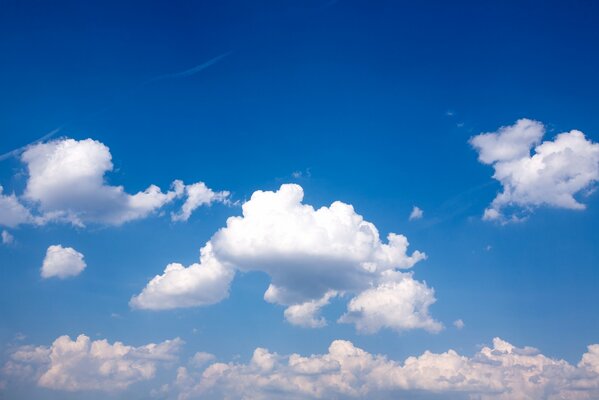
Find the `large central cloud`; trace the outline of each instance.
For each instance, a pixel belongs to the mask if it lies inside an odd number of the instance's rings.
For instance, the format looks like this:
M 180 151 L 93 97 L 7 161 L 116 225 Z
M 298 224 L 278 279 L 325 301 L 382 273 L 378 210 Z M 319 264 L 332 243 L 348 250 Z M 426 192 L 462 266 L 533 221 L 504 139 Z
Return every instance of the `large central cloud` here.
M 288 306 L 285 315 L 289 322 L 300 325 L 315 327 L 324 325 L 324 320 L 317 316 L 318 312 L 334 295 L 358 294 L 351 302 L 350 313 L 342 318 L 340 322 L 354 322 L 364 332 L 372 332 L 386 326 L 398 330 L 420 327 L 436 332 L 442 326 L 428 315 L 428 306 L 435 302 L 434 291 L 423 283 L 414 281 L 411 273 L 402 273 L 397 270 L 410 268 L 426 256 L 420 252 L 407 253 L 408 241 L 405 236 L 389 233 L 386 243 L 382 241 L 375 226 L 356 213 L 352 206 L 339 201 L 318 209 L 303 203 L 303 190 L 299 185 L 285 184 L 277 191 L 256 191 L 242 207 L 244 215 L 228 218 L 226 226 L 214 234 L 202 251 L 201 263 L 185 268 L 179 264 L 170 264 L 163 274 L 152 279 L 142 293 L 132 299 L 131 306 L 148 309 L 162 309 L 215 303 L 226 297 L 229 284 L 235 271 L 263 271 L 271 277 L 271 283 L 264 296 L 267 301 Z M 388 307 L 391 316 L 379 314 L 376 306 Z

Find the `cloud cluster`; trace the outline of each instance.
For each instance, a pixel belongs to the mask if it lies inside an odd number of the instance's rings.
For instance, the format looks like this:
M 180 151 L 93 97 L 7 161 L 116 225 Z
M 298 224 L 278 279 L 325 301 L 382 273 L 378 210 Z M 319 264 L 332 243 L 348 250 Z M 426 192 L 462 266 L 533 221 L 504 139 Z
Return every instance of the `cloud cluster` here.
M 44 278 L 56 277 L 62 279 L 78 275 L 86 268 L 86 265 L 83 254 L 70 247 L 63 247 L 60 245 L 52 245 L 48 247 L 41 269 L 41 276 Z
M 303 188 L 294 184 L 285 184 L 277 191 L 256 191 L 242 207 L 243 215 L 229 218 L 225 227 L 216 232 L 202 250 L 200 263 L 185 268 L 179 264 L 170 264 L 163 273 L 152 279 L 139 295 L 132 297 L 131 304 L 135 308 L 160 309 L 210 304 L 227 297 L 229 285 L 236 271 L 260 271 L 270 275 L 271 283 L 264 295 L 266 301 L 287 306 L 285 316 L 290 323 L 308 327 L 323 327 L 327 322 L 317 314 L 336 295 L 357 295 L 349 303 L 348 313 L 339 321 L 355 323 L 362 332 L 374 332 L 383 327 L 399 330 L 420 328 L 436 331 L 442 326 L 428 315 L 428 307 L 435 302 L 434 291 L 421 282 L 415 281 L 411 273 L 398 272 L 402 269 L 409 269 L 426 256 L 418 251 L 407 254 L 408 242 L 406 236 L 390 233 L 386 242 L 382 241 L 375 226 L 356 213 L 352 206 L 339 201 L 318 209 L 303 203 Z
M 186 220 L 197 207 L 219 201 L 223 202 L 228 198 L 229 192 L 212 192 L 202 181 L 188 186 L 177 180 L 172 183 L 171 190 L 164 192 L 156 185 L 151 185 L 144 190 L 133 194 L 128 194 L 122 186 L 114 186 L 107 183 L 105 175 L 113 169 L 112 157 L 108 147 L 99 141 L 88 139 L 78 141 L 73 139 L 62 139 L 43 143 L 38 143 L 30 146 L 21 154 L 21 161 L 27 166 L 28 176 L 24 193 L 18 197 L 14 194 L 4 195 L 0 188 L 0 224 L 11 227 L 26 223 L 43 224 L 52 221 L 67 222 L 77 226 L 89 224 L 120 225 L 126 222 L 146 217 L 174 200 L 185 196 L 186 200 L 181 211 L 173 215 L 173 220 Z
M 262 348 L 257 348 L 248 364 L 232 363 L 214 363 L 201 372 L 183 367 L 179 369 L 175 386 L 179 390 L 179 400 L 198 398 L 207 399 L 237 398 L 252 399 L 371 398 L 410 398 L 410 393 L 425 393 L 434 394 L 440 398 L 465 398 L 485 400 L 538 399 L 596 399 L 599 395 L 599 345 L 591 345 L 576 367 L 564 361 L 550 358 L 531 347 L 518 348 L 496 337 L 491 347 L 484 347 L 472 357 L 463 356 L 452 350 L 438 354 L 427 351 L 418 357 L 409 357 L 402 363 L 390 360 L 384 356 L 371 354 L 354 346 L 350 341 L 336 340 L 331 344 L 327 354 L 304 356 L 296 354 L 281 356 Z
M 541 141 L 545 133 L 545 127 L 539 122 L 527 119 L 520 119 L 514 125 L 502 127 L 495 132 L 480 134 L 471 138 L 469 143 L 479 152 L 479 159 L 482 163 L 492 165 L 495 171 L 493 177 L 502 184 L 503 189 L 484 212 L 483 220 L 515 221 L 520 219 L 533 208 L 545 205 L 553 207 L 578 210 L 584 209 L 585 205 L 579 202 L 575 196 L 599 181 L 599 144 L 588 140 L 582 132 L 575 130 L 558 134 L 553 141 Z
M 91 340 L 87 335 L 79 335 L 74 341 L 68 336 L 62 336 L 56 339 L 51 346 L 21 346 L 14 350 L 2 370 L 2 374 L 12 379 L 35 380 L 38 386 L 57 390 L 72 391 L 88 390 L 111 391 L 121 390 L 136 382 L 152 379 L 155 375 L 157 368 L 162 365 L 167 365 L 177 360 L 177 354 L 183 342 L 179 339 L 168 340 L 158 344 L 150 344 L 138 347 L 129 346 L 119 342 L 111 344 L 105 340 Z

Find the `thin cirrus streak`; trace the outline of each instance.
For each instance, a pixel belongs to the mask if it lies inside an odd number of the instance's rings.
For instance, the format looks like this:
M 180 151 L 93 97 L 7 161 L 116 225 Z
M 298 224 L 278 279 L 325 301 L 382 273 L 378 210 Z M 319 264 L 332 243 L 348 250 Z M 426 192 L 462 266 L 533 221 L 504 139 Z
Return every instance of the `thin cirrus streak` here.
M 123 97 L 134 94 L 136 92 L 142 87 L 154 82 L 171 79 L 186 78 L 192 76 L 217 63 L 226 57 L 232 54 L 232 51 L 228 51 L 217 56 L 203 63 L 189 69 L 183 71 L 161 75 L 151 78 L 143 82 L 134 89 L 125 94 Z M 10 158 L 18 156 L 27 148 L 32 145 L 40 143 L 52 137 L 74 121 L 70 121 L 49 132 L 38 139 L 28 144 L 0 155 L 0 162 Z M 99 110 L 88 113 L 87 115 L 81 118 L 82 119 L 92 116 L 96 116 L 106 112 L 117 106 L 121 99 L 116 100 L 111 104 Z

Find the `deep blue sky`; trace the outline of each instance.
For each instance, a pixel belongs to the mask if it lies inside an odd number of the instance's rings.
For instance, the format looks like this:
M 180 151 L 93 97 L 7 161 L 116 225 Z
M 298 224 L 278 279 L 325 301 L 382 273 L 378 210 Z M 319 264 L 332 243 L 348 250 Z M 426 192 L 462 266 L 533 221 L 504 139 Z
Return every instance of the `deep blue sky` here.
M 386 330 L 373 335 L 358 335 L 352 326 L 334 324 L 318 330 L 296 328 L 283 321 L 282 308 L 262 301 L 269 277 L 256 273 L 236 276 L 229 299 L 209 307 L 160 312 L 130 311 L 128 299 L 173 260 L 187 265 L 197 260 L 199 248 L 240 207 L 218 205 L 199 209 L 186 224 L 171 223 L 167 218 L 152 217 L 117 227 L 75 228 L 62 224 L 10 229 L 18 243 L 0 247 L 0 343 L 10 343 L 18 332 L 27 336 L 27 343 L 47 344 L 60 335 L 81 333 L 137 345 L 179 336 L 186 341 L 185 355 L 203 349 L 227 361 L 239 354 L 244 361 L 258 345 L 286 354 L 323 352 L 332 339 L 345 338 L 370 351 L 395 358 L 452 348 L 468 354 L 497 335 L 515 344 L 536 346 L 546 354 L 576 363 L 587 344 L 599 342 L 599 271 L 599 195 L 585 197 L 586 211 L 539 209 L 525 223 L 502 225 L 481 221 L 481 214 L 500 189 L 491 167 L 481 164 L 467 139 L 525 117 L 543 122 L 549 128 L 547 137 L 576 128 L 599 142 L 599 50 L 599 3 L 586 1 L 556 2 L 402 2 L 328 1 L 84 2 L 28 2 L 9 0 L 0 2 L 0 154 L 18 148 L 63 125 L 60 135 L 76 139 L 95 138 L 110 147 L 115 168 L 107 180 L 135 193 L 153 183 L 165 188 L 177 177 L 187 182 L 204 181 L 214 189 L 231 191 L 235 200 L 245 201 L 255 189 L 272 190 L 287 181 L 303 185 L 307 203 L 322 207 L 338 199 L 351 204 L 385 236 L 389 232 L 404 233 L 414 249 L 425 251 L 430 258 L 414 267 L 415 276 L 435 288 L 437 300 L 430 313 L 447 327 L 439 335 L 417 330 L 399 334 Z M 66 281 L 43 281 L 38 274 L 47 247 L 61 242 L 84 253 L 88 267 L 82 275 Z M 19 160 L 0 161 L 0 183 L 7 192 L 21 192 L 26 180 Z M 186 70 L 231 50 L 231 54 L 195 75 L 146 83 L 153 78 Z M 345 308 L 341 299 L 323 312 L 332 322 Z M 412 222 L 406 220 L 414 204 L 425 210 L 425 218 Z M 467 326 L 455 330 L 451 322 L 461 317 Z

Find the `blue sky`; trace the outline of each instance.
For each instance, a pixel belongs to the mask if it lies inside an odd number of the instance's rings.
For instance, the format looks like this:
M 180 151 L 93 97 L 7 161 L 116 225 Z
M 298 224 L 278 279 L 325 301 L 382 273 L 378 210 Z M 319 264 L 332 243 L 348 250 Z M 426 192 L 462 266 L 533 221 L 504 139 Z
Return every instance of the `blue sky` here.
M 372 2 L 315 0 L 244 2 L 2 2 L 0 16 L 0 88 L 0 154 L 21 150 L 0 160 L 0 230 L 7 232 L 0 253 L 0 342 L 3 346 L 0 398 L 48 399 L 93 398 L 222 398 L 222 392 L 234 397 L 394 397 L 399 393 L 431 399 L 491 395 L 486 389 L 466 387 L 439 388 L 416 378 L 409 388 L 396 383 L 366 392 L 339 392 L 321 383 L 323 392 L 306 392 L 304 388 L 244 386 L 256 347 L 280 354 L 324 355 L 333 340 L 345 340 L 373 355 L 384 355 L 400 364 L 408 357 L 454 350 L 474 362 L 496 336 L 520 349 L 530 345 L 552 360 L 562 360 L 589 373 L 588 399 L 599 394 L 599 363 L 579 361 L 598 340 L 599 197 L 593 191 L 598 180 L 599 98 L 598 5 L 591 2 Z M 142 346 L 180 338 L 163 356 L 144 360 L 151 373 L 117 377 L 78 376 L 72 365 L 49 355 L 62 335 L 79 336 L 131 346 L 125 362 L 131 369 Z M 214 244 L 222 287 L 201 283 L 195 292 L 164 291 L 153 306 L 136 307 L 129 302 L 172 262 L 192 266 L 207 242 Z M 365 229 L 325 223 L 331 240 L 310 240 L 311 224 L 294 219 L 304 206 L 328 207 L 337 200 L 353 206 L 353 212 L 379 229 L 367 256 L 339 255 L 336 248 Z M 403 293 L 401 283 L 418 285 L 413 297 L 400 295 L 392 311 L 420 296 L 433 302 L 412 314 L 390 315 L 367 309 L 351 316 L 378 326 L 365 333 L 353 322 L 337 323 L 352 301 L 373 288 L 392 288 L 390 293 Z M 428 257 L 396 271 L 400 278 L 355 269 L 365 261 L 384 269 L 380 246 L 391 232 L 407 236 L 410 246 L 388 264 L 393 270 L 417 249 Z M 314 318 L 326 318 L 326 327 L 299 326 L 284 316 L 286 307 L 321 298 L 311 292 L 321 285 L 336 293 Z M 40 274 L 49 247 L 55 244 L 81 254 L 87 267 L 68 276 Z M 563 372 L 563 384 L 514 394 L 526 398 L 568 397 L 575 378 Z M 173 221 L 198 181 L 205 183 L 206 203 L 195 208 L 186 221 Z M 216 362 L 226 363 L 238 386 L 223 378 L 208 388 L 196 388 Z M 153 183 L 164 197 L 154 206 L 122 205 Z M 263 300 L 270 281 L 281 278 L 281 287 L 297 295 Z M 285 358 L 262 377 L 280 373 L 290 383 L 294 375 Z M 303 190 L 303 203 L 285 203 L 282 186 Z M 200 368 L 188 362 L 197 351 L 215 356 Z M 10 197 L 31 214 L 14 223 L 16 210 L 7 206 Z M 242 216 L 242 204 L 256 204 L 260 217 Z M 226 221 L 234 215 L 245 225 L 237 233 Z M 277 193 L 260 202 L 251 195 L 257 190 Z M 424 211 L 420 219 L 408 220 L 414 205 Z M 40 345 L 41 359 L 21 356 Z M 472 138 L 485 133 L 495 135 L 480 145 Z M 178 368 L 184 368 L 190 379 L 175 380 Z M 35 141 L 59 127 L 59 132 L 41 142 Z M 177 179 L 185 183 L 180 191 L 170 185 Z M 258 247 L 239 249 L 244 239 Z M 360 274 L 359 283 L 349 282 L 352 273 Z M 489 218 L 485 210 L 498 211 L 499 217 Z M 214 235 L 226 226 L 230 236 Z M 504 203 L 493 199 L 509 191 Z M 573 130 L 584 132 L 575 144 Z M 169 310 L 152 309 L 168 302 Z M 509 381 L 497 385 L 512 391 Z M 125 190 L 111 197 L 117 185 Z

